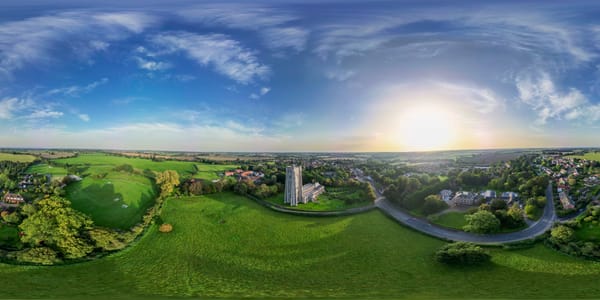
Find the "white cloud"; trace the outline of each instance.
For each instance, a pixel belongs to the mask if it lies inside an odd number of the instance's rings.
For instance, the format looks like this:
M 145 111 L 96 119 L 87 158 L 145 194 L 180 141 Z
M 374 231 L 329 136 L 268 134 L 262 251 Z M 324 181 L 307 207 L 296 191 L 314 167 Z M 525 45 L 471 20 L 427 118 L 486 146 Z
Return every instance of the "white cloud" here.
M 148 60 L 137 56 L 133 58 L 135 59 L 137 63 L 139 68 L 150 71 L 160 71 L 165 70 L 169 68 L 171 68 L 171 64 L 164 62 Z
M 29 119 L 40 119 L 55 118 L 59 118 L 63 116 L 63 112 L 56 111 L 49 109 L 41 109 L 39 110 L 35 110 L 30 114 L 24 117 L 24 118 Z
M 286 25 L 300 18 L 286 11 L 271 7 L 263 7 L 251 5 L 239 5 L 221 4 L 219 5 L 203 6 L 196 8 L 187 8 L 178 12 L 182 16 L 187 20 L 191 22 L 199 22 L 209 26 L 223 26 L 229 28 L 241 30 L 250 30 L 258 32 L 262 40 L 267 47 L 274 50 L 292 49 L 297 52 L 304 51 L 309 33 L 307 29 L 296 26 Z
M 27 100 L 15 98 L 7 98 L 0 101 L 0 119 L 9 119 L 13 118 L 15 112 L 17 112 L 27 108 L 31 106 L 31 101 Z
M 4 22 L 0 24 L 0 71 L 9 77 L 14 70 L 23 68 L 27 64 L 51 63 L 55 58 L 58 51 L 65 51 L 64 46 L 75 44 L 84 40 L 89 50 L 78 48 L 77 51 L 83 53 L 105 50 L 111 41 L 121 40 L 133 34 L 139 33 L 156 22 L 156 18 L 140 13 L 95 13 L 78 11 L 62 13 L 52 15 L 29 18 L 17 21 Z
M 99 86 L 106 84 L 109 81 L 108 78 L 103 78 L 93 82 L 87 85 L 83 86 L 75 86 L 77 85 L 66 87 L 53 89 L 47 92 L 47 95 L 51 95 L 60 94 L 67 96 L 76 97 L 80 96 L 82 94 L 88 93 L 90 92 Z
M 271 88 L 269 87 L 263 87 L 257 92 L 259 93 L 252 93 L 249 97 L 252 99 L 258 99 L 270 92 Z
M 594 121 L 599 119 L 595 111 L 595 105 L 591 105 L 587 98 L 577 89 L 571 88 L 564 92 L 558 91 L 548 73 L 540 72 L 539 74 L 522 76 L 518 77 L 516 81 L 516 85 L 519 95 L 520 100 L 529 105 L 538 115 L 537 124 L 544 124 L 550 119 L 561 119 L 574 120 L 579 118 L 583 118 Z
M 335 69 L 336 70 L 332 70 L 325 72 L 325 76 L 329 79 L 340 81 L 345 81 L 352 77 L 357 73 L 353 70 L 349 70 Z
M 491 113 L 504 106 L 504 101 L 490 89 L 463 85 L 454 84 L 446 82 L 440 82 L 436 83 L 443 89 L 443 91 L 455 99 L 460 99 L 480 113 L 485 114 Z
M 104 129 L 95 129 L 74 131 L 48 126 L 34 129 L 16 128 L 14 132 L 0 131 L 0 139 L 7 145 L 18 147 L 95 148 L 100 149 L 138 149 L 204 151 L 269 151 L 273 149 L 286 149 L 289 144 L 284 142 L 281 137 L 264 135 L 260 128 L 253 128 L 231 121 L 224 125 L 192 125 L 184 126 L 172 123 L 140 123 L 124 124 Z
M 232 39 L 225 35 L 219 34 L 213 34 L 203 35 L 186 32 L 172 32 L 156 35 L 151 40 L 157 45 L 164 48 L 167 53 L 182 52 L 202 66 L 211 65 L 217 72 L 226 76 L 242 84 L 247 84 L 257 79 L 266 78 L 270 71 L 269 67 L 259 62 L 255 52 L 241 46 L 239 42 Z
M 279 49 L 290 48 L 295 50 L 299 52 L 304 50 L 309 34 L 307 30 L 301 28 L 295 27 L 285 27 L 281 28 L 278 27 L 274 28 L 265 29 L 262 33 L 263 39 L 268 48 L 275 49 Z
M 87 122 L 91 121 L 90 120 L 90 118 L 88 114 L 79 114 L 77 115 L 82 121 Z

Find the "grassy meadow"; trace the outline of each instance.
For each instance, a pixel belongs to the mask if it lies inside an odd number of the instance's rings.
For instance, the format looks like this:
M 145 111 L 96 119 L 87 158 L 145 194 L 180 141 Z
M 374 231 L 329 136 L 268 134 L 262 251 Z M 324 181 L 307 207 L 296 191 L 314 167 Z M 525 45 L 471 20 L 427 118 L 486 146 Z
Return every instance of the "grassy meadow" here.
M 600 152 L 589 152 L 582 155 L 572 155 L 568 157 L 570 157 L 582 159 L 584 159 L 596 161 L 600 161 Z
M 64 177 L 64 176 L 68 175 L 68 171 L 64 168 L 56 166 L 51 166 L 47 164 L 34 164 L 36 165 L 31 165 L 26 171 L 26 173 L 31 174 L 50 174 L 54 178 Z
M 461 230 L 467 223 L 465 219 L 466 212 L 449 211 L 451 212 L 444 213 L 439 215 L 432 216 L 428 219 L 433 223 L 444 227 Z
M 196 164 L 197 172 L 194 176 L 194 178 L 198 178 L 208 180 L 214 180 L 220 178 L 219 174 L 229 170 L 231 170 L 239 168 L 239 165 L 223 164 Z
M 71 183 L 66 189 L 66 198 L 72 202 L 72 207 L 89 215 L 95 223 L 100 226 L 115 228 L 126 229 L 131 227 L 140 221 L 147 208 L 153 204 L 156 196 L 156 191 L 151 180 L 143 176 L 121 172 L 109 172 L 105 178 L 97 178 L 94 176 L 88 176 L 79 182 Z
M 600 263 L 580 260 L 566 256 L 539 245 L 530 249 L 509 251 L 491 248 L 492 262 L 487 266 L 467 268 L 441 265 L 433 260 L 433 252 L 445 243 L 401 226 L 378 211 L 346 217 L 320 218 L 293 216 L 269 210 L 245 198 L 228 193 L 206 196 L 169 199 L 164 207 L 163 219 L 174 226 L 173 232 L 167 234 L 159 233 L 154 227 L 137 243 L 123 251 L 95 261 L 71 265 L 44 267 L 0 265 L 0 279 L 4 284 L 2 290 L 2 298 L 120 298 L 199 297 L 210 298 L 221 297 L 238 298 L 243 297 L 266 298 L 280 297 L 401 298 L 409 299 L 428 298 L 560 298 L 595 297 L 600 294 L 600 287 L 597 283 L 600 272 Z
M 138 158 L 130 158 L 119 156 L 109 155 L 101 153 L 83 153 L 75 157 L 59 159 L 55 160 L 55 162 L 63 164 L 99 166 L 116 166 L 126 164 L 130 165 L 137 169 L 142 170 L 148 169 L 154 171 L 176 170 L 181 176 L 191 176 L 195 171 L 195 163 L 184 161 L 153 161 L 148 159 Z
M 0 152 L 0 161 L 7 161 L 24 162 L 28 163 L 29 162 L 33 162 L 36 158 L 35 156 L 26 154 L 14 154 L 10 153 Z

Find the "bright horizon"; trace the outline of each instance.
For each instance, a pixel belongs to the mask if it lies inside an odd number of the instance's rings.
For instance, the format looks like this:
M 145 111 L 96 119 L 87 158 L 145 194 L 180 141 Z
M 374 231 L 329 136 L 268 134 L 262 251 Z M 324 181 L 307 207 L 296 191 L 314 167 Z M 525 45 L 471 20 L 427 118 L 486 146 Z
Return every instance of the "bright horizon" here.
M 494 149 L 600 147 L 600 5 L 592 2 L 547 3 L 543 2 L 509 3 L 494 1 L 482 3 L 390 2 L 364 3 L 352 2 L 304 3 L 291 1 L 247 3 L 226 2 L 198 3 L 190 1 L 150 2 L 141 7 L 122 1 L 109 1 L 110 9 L 88 2 L 64 0 L 50 6 L 31 1 L 5 2 L 0 13 L 0 147 L 142 150 L 208 152 L 398 152 Z

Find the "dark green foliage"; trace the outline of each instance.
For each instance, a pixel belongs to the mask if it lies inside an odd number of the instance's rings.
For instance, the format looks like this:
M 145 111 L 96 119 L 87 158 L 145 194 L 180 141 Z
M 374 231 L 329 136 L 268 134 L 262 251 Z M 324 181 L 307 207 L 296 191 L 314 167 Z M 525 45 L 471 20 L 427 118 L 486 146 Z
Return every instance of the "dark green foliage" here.
M 473 265 L 486 263 L 490 260 L 491 256 L 483 249 L 481 247 L 471 243 L 461 242 L 457 242 L 455 243 L 447 244 L 438 249 L 435 254 L 435 258 L 438 262 L 455 265 Z
M 51 265 L 60 261 L 55 250 L 47 247 L 37 247 L 35 248 L 30 248 L 17 253 L 16 258 L 18 261 L 23 262 L 36 263 L 38 264 Z
M 495 199 L 491 201 L 490 206 L 490 207 L 492 211 L 501 210 L 507 209 L 507 203 L 503 200 L 499 199 Z
M 108 251 L 112 251 L 121 249 L 126 246 L 126 242 L 121 238 L 119 234 L 113 230 L 101 228 L 94 228 L 88 232 L 89 236 L 95 244 L 97 248 Z
M 492 233 L 497 232 L 500 228 L 501 223 L 496 216 L 492 213 L 484 210 L 480 210 L 472 214 L 464 216 L 467 221 L 467 225 L 462 229 L 469 232 L 480 233 Z
M 54 247 L 59 251 L 67 258 L 79 258 L 85 256 L 93 250 L 93 246 L 89 244 L 85 231 L 91 229 L 92 222 L 87 216 L 71 208 L 69 201 L 59 197 L 54 196 L 37 201 L 35 202 L 36 212 L 30 215 L 23 221 L 19 227 L 23 233 L 21 239 L 23 243 L 29 244 L 34 247 L 45 245 Z
M 123 164 L 114 168 L 115 171 L 119 171 L 123 172 L 132 173 L 134 170 L 133 166 L 132 166 L 129 164 Z
M 439 195 L 430 195 L 425 198 L 424 203 L 422 208 L 422 212 L 427 215 L 436 213 L 444 210 L 448 208 L 448 206 L 445 202 L 441 200 Z

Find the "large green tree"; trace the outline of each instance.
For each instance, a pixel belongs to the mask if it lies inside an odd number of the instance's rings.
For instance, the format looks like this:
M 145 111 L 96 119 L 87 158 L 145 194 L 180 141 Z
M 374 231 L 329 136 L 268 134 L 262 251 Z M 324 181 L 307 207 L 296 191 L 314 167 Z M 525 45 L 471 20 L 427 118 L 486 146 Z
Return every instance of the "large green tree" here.
M 173 193 L 175 187 L 180 184 L 179 174 L 175 171 L 171 170 L 167 170 L 163 172 L 156 172 L 156 182 L 159 186 L 161 191 L 161 196 L 167 196 Z
M 462 228 L 466 231 L 477 233 L 490 233 L 497 232 L 500 228 L 500 222 L 493 213 L 485 210 L 480 210 L 472 214 L 464 216 L 466 217 L 467 225 Z
M 23 234 L 21 238 L 22 242 L 30 244 L 34 247 L 41 246 L 47 246 L 55 248 L 61 252 L 67 258 L 77 258 L 85 256 L 93 250 L 93 246 L 89 242 L 87 231 L 91 228 L 93 223 L 90 218 L 82 213 L 71 208 L 71 202 L 57 196 L 53 196 L 36 201 L 33 206 L 36 211 L 30 211 L 28 216 L 19 226 Z

